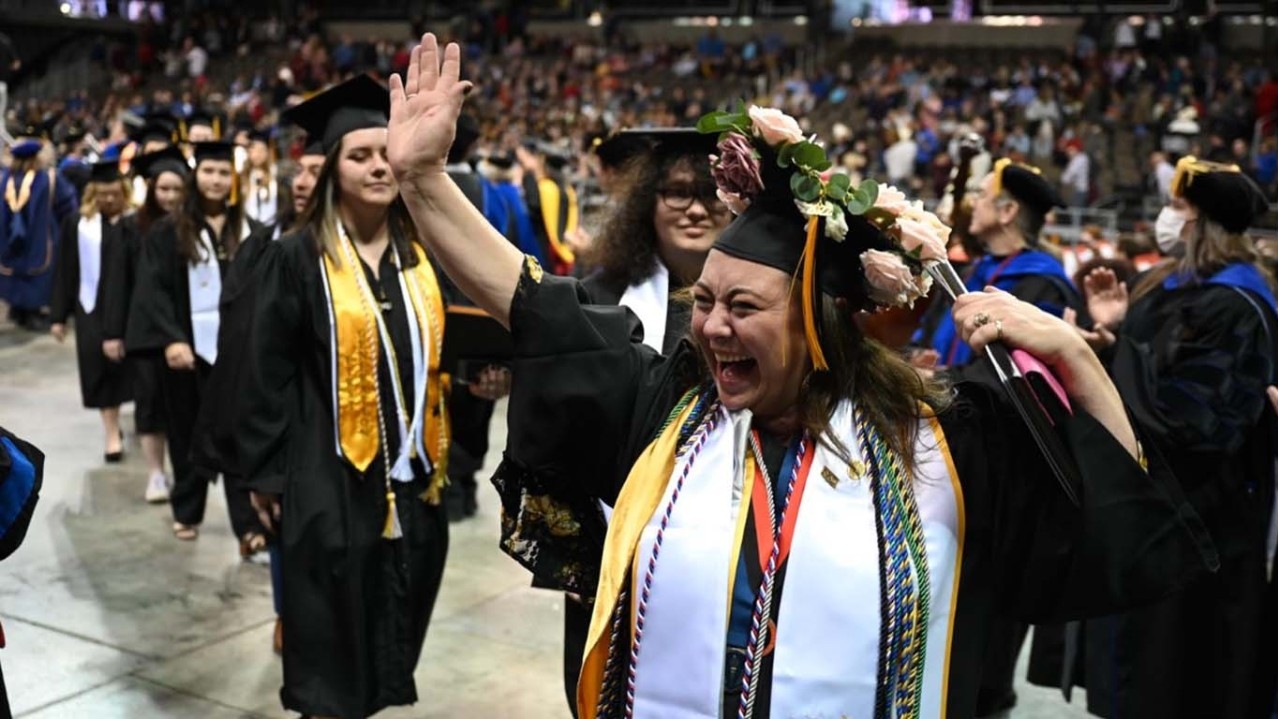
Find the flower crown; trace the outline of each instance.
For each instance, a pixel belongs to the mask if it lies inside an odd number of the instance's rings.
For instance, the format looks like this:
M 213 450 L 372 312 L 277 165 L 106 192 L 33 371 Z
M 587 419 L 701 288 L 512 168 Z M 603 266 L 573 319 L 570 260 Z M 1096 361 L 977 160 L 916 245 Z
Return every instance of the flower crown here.
M 846 241 L 849 228 L 847 215 L 861 216 L 892 241 L 893 252 L 867 248 L 860 256 L 869 301 L 878 308 L 910 306 L 930 291 L 932 278 L 925 270 L 929 264 L 946 261 L 950 229 L 918 201 L 910 202 L 898 188 L 868 178 L 853 189 L 848 175 L 832 171 L 832 163 L 815 137 L 805 137 L 796 119 L 777 109 L 751 106 L 747 109 L 742 103 L 735 112 L 715 111 L 702 117 L 696 127 L 701 133 L 718 134 L 717 154 L 710 157 L 719 199 L 736 215 L 743 213 L 765 190 L 760 163 L 763 157 L 754 143 L 762 143 L 774 152 L 778 166 L 791 170 L 790 187 L 796 206 L 809 222 L 809 246 L 805 251 L 805 264 L 813 258 L 817 223 L 824 218 L 824 236 L 838 242 Z M 804 276 L 811 279 L 810 267 L 804 266 Z

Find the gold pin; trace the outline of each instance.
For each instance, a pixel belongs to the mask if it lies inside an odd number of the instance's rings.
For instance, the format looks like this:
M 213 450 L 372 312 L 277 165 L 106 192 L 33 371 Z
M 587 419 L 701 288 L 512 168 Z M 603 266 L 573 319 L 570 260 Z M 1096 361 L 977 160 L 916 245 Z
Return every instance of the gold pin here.
M 858 481 L 864 477 L 866 473 L 866 467 L 864 463 L 857 459 L 853 459 L 848 466 L 849 477 L 854 481 Z
M 838 477 L 827 467 L 823 467 L 821 473 L 823 478 L 831 487 L 836 489 L 839 481 Z

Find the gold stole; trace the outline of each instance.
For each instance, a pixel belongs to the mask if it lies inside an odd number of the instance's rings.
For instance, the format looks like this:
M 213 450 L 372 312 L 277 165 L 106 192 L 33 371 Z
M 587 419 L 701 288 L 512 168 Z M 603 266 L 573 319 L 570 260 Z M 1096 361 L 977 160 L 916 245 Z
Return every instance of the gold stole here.
M 380 310 L 369 289 L 359 261 L 352 250 L 340 265 L 325 253 L 322 258 L 329 299 L 332 333 L 330 337 L 335 366 L 334 387 L 336 418 L 340 452 L 359 471 L 366 472 L 380 450 L 386 448 L 378 387 L 378 366 L 382 351 L 376 315 Z M 404 274 L 406 297 L 418 326 L 418 334 L 428 354 L 424 419 L 421 438 L 434 471 L 426 498 L 432 504 L 437 503 L 444 480 L 449 431 L 444 403 L 447 376 L 440 372 L 439 364 L 442 351 L 444 307 L 437 279 L 423 249 L 412 243 L 418 262 L 414 268 L 399 270 Z M 414 398 L 413 378 L 407 377 L 401 384 L 410 398 Z M 415 407 L 407 407 L 407 424 Z M 387 473 L 393 459 L 387 451 Z M 386 348 L 387 353 L 393 358 L 393 348 Z
M 22 178 L 20 188 L 15 191 L 16 183 L 16 174 L 10 173 L 4 192 L 5 200 L 11 211 L 16 214 L 22 210 L 30 199 L 31 191 L 37 172 L 29 170 Z
M 595 719 L 610 643 L 611 621 L 622 589 L 631 570 L 641 533 L 656 510 L 674 470 L 675 458 L 680 430 L 693 410 L 695 403 L 690 403 L 648 447 L 634 465 L 614 505 L 614 514 L 609 522 L 596 598 L 586 644 L 586 654 L 579 677 L 577 699 L 579 716 L 583 719 Z

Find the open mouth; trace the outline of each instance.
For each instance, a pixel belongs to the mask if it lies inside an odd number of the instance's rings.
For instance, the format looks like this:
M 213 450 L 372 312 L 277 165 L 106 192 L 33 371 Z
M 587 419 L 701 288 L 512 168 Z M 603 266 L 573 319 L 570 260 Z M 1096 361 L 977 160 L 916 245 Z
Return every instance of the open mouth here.
M 757 367 L 757 360 L 744 355 L 735 355 L 715 353 L 715 376 L 721 390 L 729 393 L 740 390 L 753 383 Z

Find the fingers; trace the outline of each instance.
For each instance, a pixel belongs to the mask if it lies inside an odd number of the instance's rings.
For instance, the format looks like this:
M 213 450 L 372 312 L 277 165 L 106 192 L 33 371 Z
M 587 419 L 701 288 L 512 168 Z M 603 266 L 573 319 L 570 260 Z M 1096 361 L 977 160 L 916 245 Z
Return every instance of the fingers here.
M 393 118 L 398 112 L 398 108 L 406 98 L 406 94 L 403 82 L 398 74 L 392 74 L 389 80 L 390 110 L 390 114 Z
M 1278 387 L 1272 386 L 1272 385 L 1267 388 L 1266 393 L 1272 408 L 1277 415 L 1278 413 Z
M 1077 313 L 1072 307 L 1065 307 L 1062 318 L 1070 327 L 1078 328 L 1077 319 Z
M 414 88 L 410 79 L 409 96 L 420 92 L 427 92 L 436 89 L 440 76 L 440 61 L 438 43 L 433 33 L 427 33 L 423 36 L 420 48 L 420 55 L 417 76 L 418 80 Z M 412 67 L 410 59 L 410 72 Z
M 405 75 L 405 96 L 416 94 L 420 89 L 423 50 L 427 42 L 427 38 L 432 36 L 427 34 L 422 37 L 420 44 L 416 45 L 410 54 L 410 60 L 408 68 Z
M 439 71 L 439 79 L 445 83 L 445 87 L 449 89 L 460 81 L 460 68 L 461 62 L 460 53 L 460 49 L 457 43 L 450 43 L 445 47 L 442 67 Z

